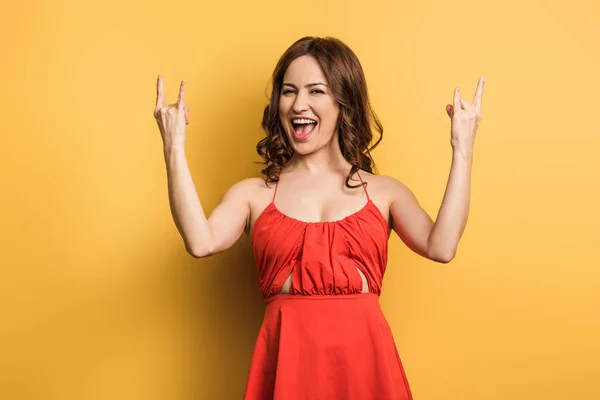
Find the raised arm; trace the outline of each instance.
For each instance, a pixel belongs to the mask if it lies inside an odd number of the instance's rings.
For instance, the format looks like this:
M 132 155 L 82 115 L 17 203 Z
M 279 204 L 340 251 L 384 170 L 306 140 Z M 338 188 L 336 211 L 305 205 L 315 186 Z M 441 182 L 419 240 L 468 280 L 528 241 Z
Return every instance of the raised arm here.
M 418 254 L 431 260 L 442 263 L 448 263 L 455 257 L 459 241 L 462 236 L 466 225 L 469 209 L 471 162 L 472 156 L 455 151 L 453 155 L 451 169 L 444 197 L 437 216 L 435 223 L 421 206 L 412 192 L 403 184 L 396 181 L 392 190 L 392 200 L 390 206 L 390 213 L 393 223 L 393 229 L 408 247 Z
M 452 260 L 455 256 L 459 242 L 464 232 L 468 218 L 470 203 L 471 175 L 475 135 L 481 118 L 481 102 L 484 84 L 484 80 L 482 76 L 478 84 L 472 105 L 460 97 L 459 89 L 455 88 L 453 105 L 448 104 L 446 110 L 452 122 L 451 129 L 452 162 L 444 197 L 434 224 L 431 219 L 421 207 L 412 193 L 403 185 L 398 182 L 393 186 L 390 208 L 394 229 L 402 239 L 412 250 L 421 255 L 435 261 L 446 263 Z
M 242 234 L 249 216 L 249 197 L 251 189 L 249 179 L 239 182 L 231 187 L 225 194 L 218 205 L 207 219 L 194 185 L 183 149 L 179 148 L 174 148 L 165 151 L 165 157 L 167 168 L 169 197 L 171 212 L 176 225 L 184 241 L 187 252 L 197 258 L 206 257 L 230 248 Z
M 226 193 L 221 202 L 207 220 L 195 188 L 188 165 L 184 149 L 185 135 L 185 128 L 188 123 L 188 108 L 185 104 L 185 82 L 181 83 L 179 97 L 176 104 L 165 105 L 163 78 L 159 74 L 157 82 L 157 100 L 154 115 L 157 121 L 163 141 L 164 155 L 167 169 L 168 191 L 171 212 L 176 225 L 184 241 L 187 252 L 195 257 L 205 257 L 227 249 L 237 240 L 243 231 L 249 216 L 249 198 L 251 191 L 250 180 L 243 181 L 235 185 Z

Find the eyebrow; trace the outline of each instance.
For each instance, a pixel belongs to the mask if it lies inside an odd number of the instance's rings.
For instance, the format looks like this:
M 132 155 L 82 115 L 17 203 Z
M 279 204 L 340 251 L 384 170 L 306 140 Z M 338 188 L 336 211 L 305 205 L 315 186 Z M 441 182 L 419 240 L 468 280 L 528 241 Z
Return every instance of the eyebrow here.
M 323 83 L 310 83 L 306 85 L 305 84 L 305 88 L 309 88 L 314 86 L 321 85 L 328 87 L 328 86 Z M 283 83 L 282 87 L 283 86 L 289 86 L 295 88 L 293 89 L 298 89 L 296 88 L 298 87 L 291 83 Z

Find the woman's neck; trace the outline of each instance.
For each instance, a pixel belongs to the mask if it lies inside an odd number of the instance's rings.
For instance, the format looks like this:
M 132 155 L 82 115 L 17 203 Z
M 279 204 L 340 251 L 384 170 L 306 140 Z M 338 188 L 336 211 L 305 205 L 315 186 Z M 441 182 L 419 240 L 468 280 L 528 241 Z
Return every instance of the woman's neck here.
M 325 171 L 337 172 L 342 171 L 349 171 L 352 166 L 344 157 L 341 152 L 333 155 L 325 151 L 320 151 L 313 153 L 304 155 L 295 153 L 285 167 L 286 170 L 301 170 L 312 174 Z
M 338 146 L 326 146 L 312 153 L 304 155 L 295 153 L 287 164 L 286 170 L 302 170 L 311 174 L 321 173 L 325 171 L 330 171 L 334 172 L 347 171 L 351 168 L 351 164 L 344 158 Z

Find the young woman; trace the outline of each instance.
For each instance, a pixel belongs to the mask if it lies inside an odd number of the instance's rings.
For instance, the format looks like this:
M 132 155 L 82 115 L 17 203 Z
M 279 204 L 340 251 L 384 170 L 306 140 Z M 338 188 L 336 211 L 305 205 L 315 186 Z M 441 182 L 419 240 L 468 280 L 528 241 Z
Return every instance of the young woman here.
M 263 176 L 246 179 L 232 186 L 210 216 L 206 218 L 193 184 L 184 153 L 185 128 L 188 122 L 188 108 L 185 104 L 185 82 L 181 84 L 178 103 L 165 106 L 162 77 L 158 77 L 155 115 L 163 139 L 172 214 L 189 253 L 196 257 L 204 257 L 229 249 L 244 231 L 250 237 L 266 308 L 252 358 L 244 400 L 338 399 L 343 400 L 412 399 L 410 388 L 388 324 L 380 308 L 379 297 L 388 256 L 388 239 L 392 230 L 417 254 L 437 262 L 446 263 L 453 259 L 467 221 L 474 137 L 481 117 L 481 101 L 484 82 L 480 79 L 472 105 L 460 98 L 458 87 L 454 93 L 454 104 L 445 106 L 451 121 L 452 162 L 446 191 L 435 223 L 422 208 L 409 189 L 394 178 L 374 174 L 370 151 L 382 138 L 383 129 L 370 105 L 364 74 L 358 58 L 345 44 L 334 38 L 305 37 L 297 41 L 283 54 L 274 71 L 272 96 L 262 118 L 266 136 L 258 144 L 256 149 L 265 162 Z M 380 135 L 373 144 L 373 129 Z

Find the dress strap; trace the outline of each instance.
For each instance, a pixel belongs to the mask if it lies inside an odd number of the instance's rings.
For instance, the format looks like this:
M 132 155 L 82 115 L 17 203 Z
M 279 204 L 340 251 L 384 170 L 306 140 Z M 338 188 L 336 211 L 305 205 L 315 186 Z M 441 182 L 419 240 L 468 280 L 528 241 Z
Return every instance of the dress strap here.
M 278 187 L 279 183 L 279 178 L 276 183 L 276 184 L 272 200 L 272 203 L 274 203 L 277 192 Z M 279 176 L 281 176 L 281 174 L 283 171 L 283 166 L 280 172 Z
M 368 201 L 370 201 L 370 198 L 368 192 L 366 188 L 366 184 L 363 181 L 361 176 L 359 172 L 357 171 L 358 176 L 361 181 L 363 188 L 367 197 Z

